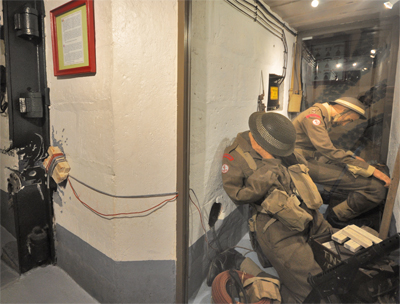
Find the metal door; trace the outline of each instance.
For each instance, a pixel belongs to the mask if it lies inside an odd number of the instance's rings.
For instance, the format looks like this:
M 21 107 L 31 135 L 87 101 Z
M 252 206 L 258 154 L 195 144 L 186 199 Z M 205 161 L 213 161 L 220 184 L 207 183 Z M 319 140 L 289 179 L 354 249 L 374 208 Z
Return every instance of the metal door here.
M 15 149 L 19 157 L 19 168 L 11 172 L 9 179 L 9 193 L 14 211 L 17 239 L 19 271 L 23 273 L 39 265 L 52 263 L 55 257 L 52 220 L 53 214 L 50 185 L 46 177 L 45 171 L 41 163 L 45 157 L 49 142 L 49 97 L 46 79 L 45 60 L 44 17 L 45 12 L 42 0 L 19 1 L 3 0 L 4 33 L 7 74 L 7 90 L 9 113 L 11 149 Z

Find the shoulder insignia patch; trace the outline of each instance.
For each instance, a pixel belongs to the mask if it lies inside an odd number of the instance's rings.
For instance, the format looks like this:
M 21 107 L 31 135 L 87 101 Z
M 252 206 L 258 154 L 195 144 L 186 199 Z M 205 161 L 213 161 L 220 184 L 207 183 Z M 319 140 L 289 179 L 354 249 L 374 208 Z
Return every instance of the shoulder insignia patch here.
M 313 122 L 313 124 L 317 126 L 321 124 L 319 123 L 321 123 L 319 119 L 314 119 Z
M 223 156 L 223 158 L 225 158 L 229 160 L 229 161 L 233 161 L 235 159 L 229 154 L 225 153 Z
M 227 173 L 229 170 L 229 166 L 227 164 L 223 164 L 222 167 L 222 171 L 221 169 L 222 173 Z
M 317 114 L 313 113 L 311 114 L 307 114 L 309 115 L 305 116 L 306 118 L 315 117 L 315 118 L 322 119 L 320 118 L 322 117 Z

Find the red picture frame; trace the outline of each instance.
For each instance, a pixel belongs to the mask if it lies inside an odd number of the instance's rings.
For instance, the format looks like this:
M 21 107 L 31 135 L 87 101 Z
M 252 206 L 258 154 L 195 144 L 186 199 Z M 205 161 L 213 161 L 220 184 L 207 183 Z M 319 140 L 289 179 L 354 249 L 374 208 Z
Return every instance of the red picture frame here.
M 93 0 L 72 0 L 50 11 L 52 44 L 54 71 L 54 75 L 58 76 L 87 73 L 96 73 L 95 31 L 94 20 L 94 5 Z

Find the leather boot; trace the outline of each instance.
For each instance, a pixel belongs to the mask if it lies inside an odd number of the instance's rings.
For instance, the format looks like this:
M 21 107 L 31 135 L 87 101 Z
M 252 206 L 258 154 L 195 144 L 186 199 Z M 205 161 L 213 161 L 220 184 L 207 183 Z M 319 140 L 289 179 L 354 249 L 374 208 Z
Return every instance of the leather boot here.
M 349 225 L 353 224 L 359 227 L 360 227 L 364 226 L 373 227 L 373 224 L 371 220 L 367 218 L 357 218 L 351 219 L 347 221 L 341 221 L 331 207 L 330 206 L 327 208 L 326 215 L 326 220 L 330 223 L 332 227 L 340 229 L 342 229 Z

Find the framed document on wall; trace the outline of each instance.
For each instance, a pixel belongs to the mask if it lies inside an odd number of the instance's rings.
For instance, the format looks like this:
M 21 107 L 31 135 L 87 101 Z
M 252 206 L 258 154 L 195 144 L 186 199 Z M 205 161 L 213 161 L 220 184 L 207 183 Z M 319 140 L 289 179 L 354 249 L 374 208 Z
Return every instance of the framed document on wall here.
M 95 43 L 94 12 L 93 0 L 74 0 L 50 11 L 52 38 L 52 43 L 54 70 L 54 75 L 58 76 L 87 73 L 96 73 Z

